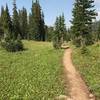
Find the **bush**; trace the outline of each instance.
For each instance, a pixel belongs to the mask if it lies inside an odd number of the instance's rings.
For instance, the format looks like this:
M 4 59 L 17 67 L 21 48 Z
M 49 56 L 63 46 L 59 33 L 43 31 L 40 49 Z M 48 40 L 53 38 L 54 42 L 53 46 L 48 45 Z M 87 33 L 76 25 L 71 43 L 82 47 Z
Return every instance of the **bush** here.
M 92 40 L 91 36 L 87 35 L 83 36 L 82 38 L 82 36 L 76 37 L 73 39 L 73 44 L 77 47 L 81 47 L 82 45 L 86 45 L 86 46 L 94 44 L 93 40 Z
M 56 49 L 60 49 L 61 47 L 61 42 L 57 41 L 58 40 L 53 40 L 53 47 Z
M 81 54 L 89 54 L 89 52 L 87 48 L 85 47 L 87 46 L 83 46 L 82 48 L 81 46 Z
M 77 38 L 76 37 L 73 41 L 73 44 L 77 47 L 81 47 L 81 39 Z
M 22 42 L 20 41 L 22 40 L 8 40 L 10 41 L 6 40 L 8 41 L 5 40 L 1 42 L 1 46 L 5 49 L 10 52 L 14 52 L 21 51 L 24 49 L 23 46 Z

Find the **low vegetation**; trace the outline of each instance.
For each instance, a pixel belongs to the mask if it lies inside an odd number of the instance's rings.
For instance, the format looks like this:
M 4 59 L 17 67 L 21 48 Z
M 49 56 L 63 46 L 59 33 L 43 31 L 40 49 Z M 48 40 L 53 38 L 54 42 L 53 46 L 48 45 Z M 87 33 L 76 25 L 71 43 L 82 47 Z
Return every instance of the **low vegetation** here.
M 11 100 L 22 99 L 27 100 L 31 99 L 38 100 L 51 100 L 57 96 L 63 94 L 65 94 L 64 89 L 64 83 L 62 79 L 62 70 L 61 63 L 62 51 L 60 50 L 54 50 L 51 43 L 36 42 L 30 41 L 31 42 L 25 41 L 23 41 L 24 45 L 27 50 L 19 52 L 13 53 L 8 52 L 0 48 L 0 100 Z
M 6 51 L 11 52 L 15 52 L 24 50 L 24 47 L 22 42 L 20 41 L 22 40 L 17 40 L 19 39 L 15 40 L 3 40 L 0 42 L 2 49 L 3 47 Z
M 23 9 L 17 9 L 16 0 L 13 0 L 13 6 L 12 13 L 8 11 L 10 11 L 7 4 L 2 6 L 1 8 L 0 19 L 0 50 L 0 100 L 22 100 L 20 99 L 27 100 L 33 99 L 36 100 L 51 100 L 56 96 L 65 94 L 64 89 L 64 82 L 62 76 L 62 67 L 61 63 L 63 51 L 61 48 L 69 48 L 64 43 L 72 41 L 75 46 L 73 50 L 73 60 L 75 65 L 82 75 L 90 90 L 97 98 L 97 100 L 100 100 L 100 64 L 100 45 L 95 43 L 100 41 L 100 21 L 94 22 L 92 21 L 96 18 L 97 14 L 95 9 L 94 0 L 75 0 L 74 5 L 72 12 L 73 17 L 71 21 L 71 26 L 68 30 L 66 27 L 64 14 L 61 15 L 57 17 L 54 25 L 49 26 L 45 24 L 44 15 L 42 8 L 39 2 L 39 0 L 32 0 L 31 10 L 30 14 L 25 7 L 21 8 Z M 53 42 L 51 45 L 51 43 L 47 43 L 46 41 Z M 45 43 L 43 42 L 39 42 L 40 41 L 45 41 Z M 35 41 L 39 41 L 37 42 L 33 42 Z M 21 41 L 24 40 L 23 42 Z
M 96 44 L 92 46 L 88 46 L 87 48 L 87 52 L 83 54 L 81 53 L 81 49 L 77 48 L 74 48 L 73 59 L 75 65 L 80 72 L 83 76 L 83 78 L 87 84 L 90 90 L 97 98 L 96 100 L 100 100 L 100 45 L 98 44 Z

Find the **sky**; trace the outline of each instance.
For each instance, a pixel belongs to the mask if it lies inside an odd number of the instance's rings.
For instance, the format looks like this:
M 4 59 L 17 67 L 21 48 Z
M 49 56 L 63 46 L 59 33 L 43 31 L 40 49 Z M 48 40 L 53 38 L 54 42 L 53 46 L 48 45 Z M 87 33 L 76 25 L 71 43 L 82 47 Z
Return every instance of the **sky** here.
M 64 13 L 66 22 L 65 22 L 67 27 L 70 27 L 71 25 L 70 21 L 72 18 L 72 13 L 73 5 L 75 0 L 39 0 L 40 2 L 40 4 L 44 13 L 45 19 L 45 24 L 49 26 L 55 25 L 54 24 L 57 16 L 62 15 L 60 14 Z M 20 9 L 24 6 L 27 10 L 28 12 L 28 14 L 31 10 L 32 2 L 32 0 L 16 0 L 17 8 Z M 0 0 L 0 9 L 2 5 L 5 6 L 7 2 L 10 12 L 11 15 L 12 13 L 12 8 L 13 8 L 12 4 L 13 0 Z M 100 18 L 100 0 L 95 0 L 95 7 L 97 14 L 98 12 L 97 20 L 99 20 Z

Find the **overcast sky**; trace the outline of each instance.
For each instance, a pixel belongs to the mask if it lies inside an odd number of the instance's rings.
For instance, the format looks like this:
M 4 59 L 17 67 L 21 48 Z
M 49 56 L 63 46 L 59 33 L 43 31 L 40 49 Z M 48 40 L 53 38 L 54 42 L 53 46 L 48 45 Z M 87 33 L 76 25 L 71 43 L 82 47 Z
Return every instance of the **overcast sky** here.
M 54 25 L 54 24 L 56 17 L 57 16 L 58 16 L 63 13 L 64 13 L 66 22 L 66 26 L 68 27 L 72 24 L 70 24 L 71 17 L 72 19 L 72 14 L 73 4 L 75 0 L 39 0 L 40 2 L 40 4 L 43 10 L 45 17 L 45 23 L 50 26 L 53 25 Z M 28 12 L 29 13 L 31 9 L 32 4 L 32 0 L 16 0 L 17 2 L 17 8 L 20 9 L 24 6 L 27 10 Z M 0 0 L 0 9 L 2 5 L 5 6 L 7 2 L 11 15 L 12 13 L 12 4 L 13 0 Z M 98 20 L 100 19 L 100 0 L 95 0 L 95 8 L 98 13 L 97 21 Z

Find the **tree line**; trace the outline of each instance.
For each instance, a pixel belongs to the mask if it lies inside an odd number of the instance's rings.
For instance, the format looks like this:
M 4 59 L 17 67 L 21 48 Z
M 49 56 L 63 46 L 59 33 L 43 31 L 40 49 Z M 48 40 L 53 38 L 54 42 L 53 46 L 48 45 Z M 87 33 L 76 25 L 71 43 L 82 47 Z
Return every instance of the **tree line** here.
M 72 25 L 70 29 L 67 29 L 66 27 L 64 14 L 60 15 L 56 17 L 55 25 L 50 27 L 46 25 L 45 24 L 44 18 L 44 14 L 40 5 L 39 1 L 37 0 L 34 3 L 32 0 L 32 4 L 31 11 L 28 16 L 28 14 L 26 8 L 23 7 L 21 10 L 18 10 L 16 4 L 16 0 L 13 0 L 13 13 L 11 17 L 10 15 L 7 3 L 5 9 L 3 6 L 1 7 L 0 22 L 0 40 L 2 41 L 3 39 L 3 43 L 1 42 L 1 43 L 5 48 L 12 47 L 9 49 L 13 49 L 13 47 L 15 52 L 17 47 L 18 50 L 23 49 L 23 46 L 21 40 L 23 39 L 39 41 L 51 41 L 53 42 L 53 46 L 57 49 L 61 48 L 61 46 L 64 42 L 65 41 L 71 41 L 78 47 L 84 47 L 88 45 L 92 44 L 100 40 L 100 21 L 96 22 L 93 22 L 93 21 L 96 17 L 97 13 L 95 11 L 94 6 L 94 0 L 75 0 L 74 7 L 72 13 L 73 17 L 71 21 Z
M 38 0 L 36 0 L 34 3 L 32 0 L 32 5 L 31 12 L 28 17 L 26 8 L 23 7 L 21 10 L 18 10 L 16 4 L 16 0 L 13 0 L 13 13 L 11 17 L 10 15 L 8 6 L 7 3 L 5 9 L 3 6 L 1 7 L 0 22 L 0 40 L 2 40 L 1 43 L 2 46 L 9 51 L 18 51 L 23 48 L 21 40 L 24 39 L 40 41 L 45 41 L 45 28 L 44 15 Z M 18 47 L 20 46 L 21 48 Z
M 57 17 L 55 25 L 55 31 L 56 37 L 54 42 L 54 46 L 58 48 L 61 48 L 62 43 L 66 40 L 74 42 L 72 43 L 78 47 L 82 47 L 82 50 L 85 51 L 86 46 L 93 44 L 96 42 L 100 41 L 100 21 L 94 22 L 94 20 L 96 20 L 97 13 L 96 12 L 94 8 L 95 7 L 94 2 L 94 0 L 75 0 L 74 7 L 72 13 L 73 19 L 72 17 L 71 23 L 72 25 L 67 34 L 66 35 L 64 23 L 64 18 L 62 15 L 62 20 L 61 22 L 61 17 Z M 64 36 L 65 37 L 67 36 L 67 40 L 66 37 L 64 40 Z M 62 22 L 62 26 L 61 24 Z M 63 31 L 62 29 L 63 27 Z
M 45 41 L 45 30 L 44 15 L 42 10 L 41 12 L 41 7 L 38 0 L 37 0 L 34 2 L 32 2 L 32 4 L 31 13 L 28 15 L 30 16 L 28 16 L 26 8 L 23 7 L 21 10 L 17 10 L 16 4 L 16 0 L 13 0 L 13 13 L 12 17 L 10 16 L 9 11 L 7 4 L 6 3 L 6 7 L 5 9 L 2 5 L 1 9 L 0 24 L 0 36 L 3 37 L 1 36 L 5 37 L 5 34 L 10 34 L 14 35 L 12 37 L 16 39 L 18 36 L 18 34 L 21 38 L 22 39 L 30 39 L 42 41 Z

